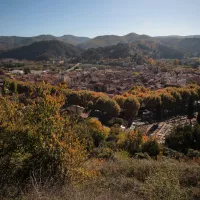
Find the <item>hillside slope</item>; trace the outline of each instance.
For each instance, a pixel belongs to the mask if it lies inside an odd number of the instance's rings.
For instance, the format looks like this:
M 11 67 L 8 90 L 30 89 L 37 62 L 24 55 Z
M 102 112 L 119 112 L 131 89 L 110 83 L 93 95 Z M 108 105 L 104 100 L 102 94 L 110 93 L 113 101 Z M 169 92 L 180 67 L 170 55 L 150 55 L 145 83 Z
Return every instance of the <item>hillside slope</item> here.
M 186 38 L 182 40 L 177 44 L 177 47 L 182 48 L 185 52 L 189 52 L 195 56 L 200 56 L 200 38 Z
M 35 42 L 46 41 L 52 40 L 56 40 L 71 44 L 76 45 L 77 45 L 84 42 L 89 40 L 89 38 L 85 37 L 80 37 L 69 35 L 65 35 L 60 37 L 56 37 L 51 35 L 38 35 L 40 36 L 30 37 L 26 37 L 8 36 L 0 36 L 0 51 L 5 50 L 7 50 L 17 48 L 23 46 L 27 46 Z
M 63 42 L 71 44 L 76 45 L 80 44 L 89 40 L 91 38 L 85 37 L 79 37 L 71 35 L 64 35 L 60 37 L 57 37 L 57 39 Z
M 82 55 L 81 59 L 89 61 L 95 60 L 108 59 L 126 58 L 135 54 L 137 54 L 151 58 L 159 58 L 172 59 L 176 58 L 179 59 L 183 58 L 184 54 L 185 53 L 176 48 L 167 46 L 168 45 L 161 45 L 163 44 L 152 42 L 154 41 L 137 40 L 137 41 L 127 44 L 129 43 L 119 43 L 116 45 L 114 45 L 106 47 L 92 48 L 88 49 L 82 53 Z
M 114 45 L 116 45 L 116 44 L 125 42 L 123 38 L 119 36 L 113 35 L 106 35 L 104 36 L 99 36 L 89 40 L 83 43 L 82 43 L 79 45 L 78 46 L 84 49 L 94 48 L 103 47 Z
M 79 37 L 71 35 L 64 35 L 60 37 L 56 37 L 51 35 L 41 35 L 33 37 L 22 37 L 10 36 L 12 37 L 4 36 L 0 37 L 0 52 L 24 46 L 27 46 L 35 42 L 54 40 L 56 40 L 75 45 L 83 49 L 106 47 L 116 45 L 119 43 L 132 43 L 138 41 L 145 41 L 154 42 L 163 45 L 168 46 L 171 48 L 180 49 L 186 53 L 196 57 L 200 55 L 200 35 L 182 36 L 178 36 L 174 35 L 170 36 L 163 36 L 153 37 L 146 35 L 141 35 L 134 33 L 130 33 L 123 36 L 112 35 L 108 35 L 98 36 L 92 39 L 85 37 Z
M 49 41 L 44 41 L 36 42 L 28 46 L 24 46 L 19 48 L 7 51 L 0 54 L 0 58 L 13 58 L 21 60 L 21 59 L 32 60 L 48 60 L 62 58 L 70 58 L 75 56 L 79 56 L 81 54 L 81 50 L 73 45 L 62 42 L 55 40 L 51 40 Z

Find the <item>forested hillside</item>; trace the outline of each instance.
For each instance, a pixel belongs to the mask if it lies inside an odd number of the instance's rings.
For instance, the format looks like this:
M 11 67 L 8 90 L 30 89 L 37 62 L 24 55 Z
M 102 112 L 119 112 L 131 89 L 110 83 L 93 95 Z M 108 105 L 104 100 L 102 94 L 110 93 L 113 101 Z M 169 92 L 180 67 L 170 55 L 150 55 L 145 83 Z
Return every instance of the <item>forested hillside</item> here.
M 61 57 L 62 58 L 71 58 L 77 56 L 79 56 L 82 50 L 70 44 L 65 43 L 55 40 L 51 40 L 49 41 L 43 41 L 34 43 L 28 46 L 24 46 L 19 48 L 7 51 L 0 54 L 0 58 L 13 58 L 21 60 L 23 59 L 30 60 L 38 61 L 41 60 L 55 60 Z

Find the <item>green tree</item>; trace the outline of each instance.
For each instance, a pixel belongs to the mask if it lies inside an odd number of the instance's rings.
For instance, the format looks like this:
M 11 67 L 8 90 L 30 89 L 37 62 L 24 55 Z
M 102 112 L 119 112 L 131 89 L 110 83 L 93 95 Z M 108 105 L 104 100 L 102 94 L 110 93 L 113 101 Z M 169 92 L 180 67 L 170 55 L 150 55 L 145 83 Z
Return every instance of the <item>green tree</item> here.
M 179 126 L 175 127 L 173 131 L 167 136 L 165 142 L 168 147 L 178 151 L 180 151 L 184 153 L 187 153 L 188 149 L 192 149 L 199 150 L 200 148 L 200 127 L 198 124 L 193 127 L 191 125 Z

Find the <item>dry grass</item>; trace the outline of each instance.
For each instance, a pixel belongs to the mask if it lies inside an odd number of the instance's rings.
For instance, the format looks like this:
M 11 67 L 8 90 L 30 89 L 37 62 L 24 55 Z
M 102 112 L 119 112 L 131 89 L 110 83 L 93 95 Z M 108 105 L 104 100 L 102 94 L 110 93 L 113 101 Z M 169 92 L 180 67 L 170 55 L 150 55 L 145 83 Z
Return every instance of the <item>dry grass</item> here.
M 15 199 L 30 200 L 104 200 L 130 200 L 128 199 L 140 200 L 196 200 L 200 199 L 200 166 L 198 163 L 191 161 L 178 161 L 173 159 L 163 158 L 162 157 L 157 160 L 149 159 L 151 160 L 141 160 L 128 158 L 128 157 L 121 153 L 115 154 L 114 160 L 102 160 L 94 159 L 85 164 L 86 169 L 93 169 L 98 171 L 100 175 L 81 183 L 75 183 L 69 187 L 61 187 L 57 186 L 49 188 L 47 183 L 46 186 L 38 184 L 38 181 L 33 182 L 29 190 L 23 192 L 21 196 Z M 9 198 L 4 199 L 8 200 Z

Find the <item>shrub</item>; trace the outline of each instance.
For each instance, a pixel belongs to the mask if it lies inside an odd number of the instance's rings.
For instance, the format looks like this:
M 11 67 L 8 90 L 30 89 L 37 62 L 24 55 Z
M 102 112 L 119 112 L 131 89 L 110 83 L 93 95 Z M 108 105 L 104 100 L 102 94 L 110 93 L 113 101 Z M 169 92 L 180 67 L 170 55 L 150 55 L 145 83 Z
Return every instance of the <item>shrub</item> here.
M 131 154 L 132 156 L 136 153 L 141 151 L 142 139 L 142 134 L 137 130 L 133 131 L 128 131 L 124 133 L 124 132 L 118 135 L 118 139 L 117 143 L 120 148 L 125 150 Z
M 149 140 L 142 145 L 142 151 L 147 153 L 151 156 L 156 157 L 158 154 L 159 156 L 160 151 L 160 147 L 158 143 L 155 139 L 151 139 Z
M 1 131 L 0 140 L 4 141 L 1 145 L 1 162 L 0 167 L 1 187 L 9 183 L 17 184 L 16 182 L 21 183 L 23 186 L 29 179 L 31 174 L 34 172 L 36 177 L 41 177 L 42 182 L 48 178 L 61 181 L 60 183 L 71 180 L 74 178 L 77 169 L 79 169 L 80 165 L 84 160 L 86 155 L 86 150 L 84 145 L 84 141 L 80 141 L 75 132 L 71 128 L 69 124 L 69 120 L 60 116 L 59 111 L 62 104 L 60 98 L 62 99 L 62 97 L 53 97 L 48 95 L 41 98 L 39 98 L 24 108 L 24 105 L 10 101 L 5 98 L 0 98 L 0 103 L 1 113 L 0 118 L 1 122 L 0 127 Z
M 195 150 L 191 149 L 189 149 L 187 153 L 187 156 L 190 158 L 200 158 L 200 151 Z
M 28 67 L 24 68 L 23 72 L 25 73 L 23 74 L 30 74 L 31 72 L 30 68 L 26 68 Z
M 187 200 L 185 192 L 182 191 L 180 185 L 177 175 L 170 171 L 164 171 L 160 170 L 160 171 L 150 175 L 145 182 L 145 184 L 143 188 L 146 198 L 150 200 L 150 199 L 157 200 L 168 200 L 183 199 Z
M 199 150 L 200 148 L 200 124 L 199 126 L 198 124 L 193 127 L 190 125 L 180 126 L 180 125 L 174 128 L 174 129 L 166 138 L 165 142 L 168 147 L 178 151 L 180 151 L 184 153 L 187 153 L 190 148 L 197 150 Z
M 97 148 L 103 140 L 105 140 L 106 136 L 107 138 L 110 132 L 110 129 L 109 128 L 102 125 L 101 122 L 94 118 L 92 118 L 88 120 L 87 123 L 90 134 L 92 136 L 94 143 L 94 144 Z
M 102 148 L 98 148 L 94 149 L 93 154 L 94 152 L 95 157 L 100 158 L 108 159 L 113 157 L 113 152 L 110 148 L 106 148 L 100 147 Z

